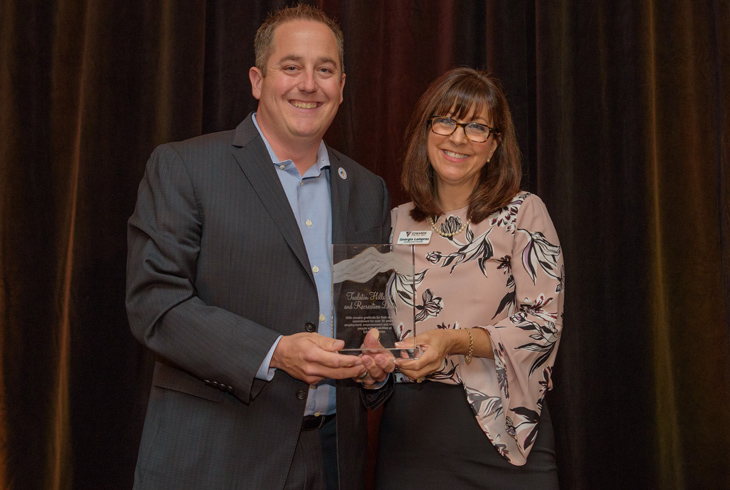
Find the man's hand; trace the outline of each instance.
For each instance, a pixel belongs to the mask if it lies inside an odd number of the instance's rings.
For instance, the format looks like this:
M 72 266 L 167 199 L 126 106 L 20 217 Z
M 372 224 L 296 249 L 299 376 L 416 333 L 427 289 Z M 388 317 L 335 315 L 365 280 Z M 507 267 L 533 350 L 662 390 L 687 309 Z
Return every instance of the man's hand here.
M 379 331 L 376 329 L 370 329 L 366 335 L 362 347 L 364 349 L 373 349 L 371 350 L 364 350 L 361 357 L 363 367 L 366 369 L 361 369 L 359 375 L 354 378 L 356 382 L 361 383 L 368 386 L 386 379 L 389 373 L 395 369 L 394 357 L 389 350 L 385 350 L 379 341 Z
M 361 358 L 355 356 L 338 354 L 338 351 L 344 347 L 344 341 L 323 336 L 316 333 L 298 333 L 281 338 L 273 354 L 270 365 L 271 367 L 283 370 L 295 378 L 299 379 L 311 385 L 316 384 L 325 378 L 338 379 L 344 379 L 358 376 L 363 371 Z

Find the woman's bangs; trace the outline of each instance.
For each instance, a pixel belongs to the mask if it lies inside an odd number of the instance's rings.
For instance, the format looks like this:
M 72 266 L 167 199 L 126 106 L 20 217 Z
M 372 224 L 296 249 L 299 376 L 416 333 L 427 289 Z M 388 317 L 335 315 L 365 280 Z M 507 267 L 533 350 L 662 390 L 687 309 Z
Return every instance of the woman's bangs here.
M 486 94 L 477 89 L 482 87 L 475 86 L 467 87 L 456 85 L 446 93 L 442 103 L 437 106 L 435 114 L 442 115 L 449 115 L 454 118 L 459 120 L 463 120 L 475 114 L 481 114 L 484 109 L 489 117 L 489 106 Z

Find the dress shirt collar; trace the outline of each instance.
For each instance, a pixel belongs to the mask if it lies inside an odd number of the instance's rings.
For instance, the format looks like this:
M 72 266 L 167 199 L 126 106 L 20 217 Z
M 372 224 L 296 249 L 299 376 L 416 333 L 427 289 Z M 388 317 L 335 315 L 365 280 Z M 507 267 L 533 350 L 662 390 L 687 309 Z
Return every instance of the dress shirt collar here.
M 319 146 L 316 164 L 305 173 L 305 176 L 318 176 L 322 170 L 330 166 L 329 155 L 323 140 L 321 140 Z M 289 159 L 282 161 L 277 157 L 271 146 L 261 130 L 257 122 L 256 113 L 253 113 L 252 118 L 253 122 L 263 141 L 274 165 L 278 166 L 285 165 L 285 166 L 294 165 L 293 161 Z

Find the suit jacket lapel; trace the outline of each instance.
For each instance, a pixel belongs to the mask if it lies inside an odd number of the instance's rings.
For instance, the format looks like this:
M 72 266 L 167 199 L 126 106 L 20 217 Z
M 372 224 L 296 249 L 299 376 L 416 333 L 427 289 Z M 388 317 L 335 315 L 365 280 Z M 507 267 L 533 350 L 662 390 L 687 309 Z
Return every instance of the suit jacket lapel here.
M 332 152 L 328 149 L 330 164 L 330 183 L 332 214 L 332 244 L 342 244 L 346 243 L 346 225 L 348 216 L 350 187 L 351 183 L 347 178 L 348 175 L 342 161 Z
M 302 264 L 310 277 L 314 281 L 305 246 L 297 223 L 264 143 L 254 125 L 250 114 L 235 130 L 233 142 L 234 148 L 233 155 L 241 169 L 247 178 L 288 244 Z

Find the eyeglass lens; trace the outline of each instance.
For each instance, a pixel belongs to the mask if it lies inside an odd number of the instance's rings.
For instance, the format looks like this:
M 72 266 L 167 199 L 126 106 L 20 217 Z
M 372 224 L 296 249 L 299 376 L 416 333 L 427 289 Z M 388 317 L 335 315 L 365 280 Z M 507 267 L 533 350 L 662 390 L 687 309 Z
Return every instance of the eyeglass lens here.
M 466 137 L 474 142 L 485 142 L 488 138 L 490 134 L 490 130 L 487 126 L 477 123 L 458 123 L 451 118 L 441 117 L 436 117 L 432 119 L 432 130 L 437 134 L 444 136 L 450 136 L 460 125 L 464 129 Z

